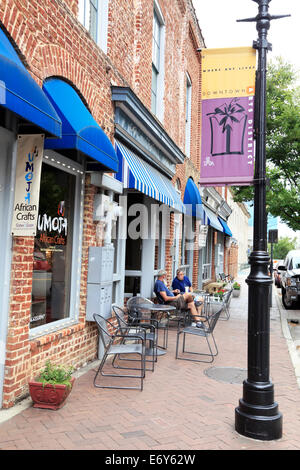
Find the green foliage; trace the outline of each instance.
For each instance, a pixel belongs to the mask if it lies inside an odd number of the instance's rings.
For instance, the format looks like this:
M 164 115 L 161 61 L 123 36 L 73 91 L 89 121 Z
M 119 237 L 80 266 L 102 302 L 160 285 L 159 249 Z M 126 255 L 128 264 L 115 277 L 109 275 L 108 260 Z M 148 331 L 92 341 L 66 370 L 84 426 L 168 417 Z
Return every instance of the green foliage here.
M 71 387 L 71 382 L 73 367 L 65 367 L 61 365 L 53 365 L 49 359 L 46 363 L 45 367 L 42 371 L 39 376 L 36 380 L 38 382 L 42 382 L 44 387 L 47 384 L 57 385 L 60 384 L 68 386 L 66 387 Z
M 285 259 L 286 256 L 288 252 L 294 249 L 296 249 L 296 245 L 297 243 L 296 238 L 292 239 L 288 237 L 283 237 L 279 239 L 277 244 L 273 244 L 273 259 Z M 269 254 L 271 250 L 269 244 Z
M 280 216 L 281 220 L 294 230 L 300 229 L 300 92 L 296 84 L 296 75 L 291 64 L 284 63 L 282 59 L 278 59 L 275 63 L 269 65 L 267 76 L 267 125 L 266 144 L 267 176 L 270 183 L 267 188 L 266 197 L 267 212 L 275 216 Z M 240 202 L 245 201 L 252 201 L 254 197 L 253 186 L 234 188 L 235 200 Z
M 240 290 L 241 286 L 238 282 L 235 282 L 233 285 L 233 289 Z
M 218 297 L 221 301 L 222 300 L 225 293 L 225 290 L 223 289 L 218 290 L 220 291 L 214 292 L 213 296 L 214 294 L 214 297 Z

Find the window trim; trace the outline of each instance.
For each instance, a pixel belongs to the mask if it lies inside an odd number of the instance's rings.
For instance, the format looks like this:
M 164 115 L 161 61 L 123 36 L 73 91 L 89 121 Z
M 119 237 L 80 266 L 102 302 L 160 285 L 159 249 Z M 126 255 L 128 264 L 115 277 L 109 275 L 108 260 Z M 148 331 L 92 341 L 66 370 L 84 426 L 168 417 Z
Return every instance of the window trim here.
M 209 227 L 208 229 L 206 245 L 202 250 L 203 254 L 202 260 L 202 282 L 206 282 L 207 281 L 211 278 L 212 262 L 212 252 L 213 234 L 213 230 Z M 206 268 L 209 273 L 210 277 L 208 278 L 204 278 L 204 275 L 206 270 Z M 205 264 L 203 261 L 206 261 Z
M 161 9 L 157 0 L 154 0 L 153 17 L 153 21 L 155 14 L 160 24 L 160 42 L 159 47 L 160 51 L 159 62 L 159 66 L 158 71 L 156 65 L 152 62 L 152 71 L 153 67 L 157 73 L 157 87 L 156 92 L 155 113 L 151 102 L 151 110 L 161 122 L 163 122 L 164 112 L 164 81 L 165 69 L 164 65 L 165 51 L 165 21 Z M 151 98 L 152 96 L 152 80 L 151 82 Z M 153 29 L 152 31 L 152 45 L 153 43 Z
M 109 0 L 98 0 L 97 21 L 97 27 L 96 40 L 92 38 L 105 54 L 107 54 L 107 49 L 108 27 L 108 20 Z M 90 0 L 79 0 L 78 5 L 79 8 L 78 13 L 78 19 L 80 22 L 90 34 L 89 27 L 89 16 Z
M 190 158 L 191 142 L 191 119 L 192 97 L 192 82 L 190 77 L 188 73 L 186 73 L 186 100 L 185 121 L 185 152 L 187 157 Z
M 70 293 L 69 316 L 65 318 L 47 324 L 41 325 L 29 330 L 29 339 L 31 340 L 37 337 L 45 335 L 78 323 L 79 316 L 80 300 L 81 265 L 83 226 L 84 187 L 84 167 L 81 165 L 51 150 L 44 150 L 43 162 L 71 174 L 76 176 L 75 198 L 74 205 L 74 225 L 72 245 L 72 261 L 71 274 Z

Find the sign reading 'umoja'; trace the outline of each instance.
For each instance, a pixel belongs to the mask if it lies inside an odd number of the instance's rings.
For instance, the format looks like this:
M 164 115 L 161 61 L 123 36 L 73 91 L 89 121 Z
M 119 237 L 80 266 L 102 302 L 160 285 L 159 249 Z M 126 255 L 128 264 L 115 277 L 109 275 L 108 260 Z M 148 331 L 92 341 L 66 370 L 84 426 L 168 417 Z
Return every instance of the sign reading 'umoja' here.
M 39 195 L 42 161 L 43 153 L 44 135 L 19 135 L 18 138 L 16 171 L 15 197 L 14 202 L 12 224 L 12 234 L 16 236 L 32 236 L 36 234 L 36 230 L 39 202 Z
M 256 52 L 251 48 L 235 48 L 231 49 L 204 49 L 202 56 L 202 137 L 201 166 L 200 183 L 205 186 L 242 185 L 252 184 L 254 169 L 254 142 L 253 137 Z

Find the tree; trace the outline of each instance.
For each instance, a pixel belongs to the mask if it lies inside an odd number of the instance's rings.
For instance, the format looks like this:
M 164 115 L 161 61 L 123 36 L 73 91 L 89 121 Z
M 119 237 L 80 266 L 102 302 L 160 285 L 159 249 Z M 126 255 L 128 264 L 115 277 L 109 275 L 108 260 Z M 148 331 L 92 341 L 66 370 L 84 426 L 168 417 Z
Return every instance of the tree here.
M 273 259 L 282 259 L 284 260 L 288 252 L 296 248 L 297 241 L 296 238 L 292 239 L 288 237 L 283 237 L 278 240 L 278 243 L 274 244 L 273 245 Z M 269 247 L 269 252 L 271 251 L 270 248 L 270 244 Z
M 281 220 L 294 230 L 300 230 L 300 89 L 295 85 L 297 76 L 291 64 L 285 63 L 278 57 L 276 62 L 269 65 L 267 76 L 267 123 L 266 146 L 267 176 L 269 180 L 266 193 L 266 202 L 267 212 L 275 216 L 280 216 Z M 234 188 L 235 200 L 240 202 L 253 201 L 253 186 Z

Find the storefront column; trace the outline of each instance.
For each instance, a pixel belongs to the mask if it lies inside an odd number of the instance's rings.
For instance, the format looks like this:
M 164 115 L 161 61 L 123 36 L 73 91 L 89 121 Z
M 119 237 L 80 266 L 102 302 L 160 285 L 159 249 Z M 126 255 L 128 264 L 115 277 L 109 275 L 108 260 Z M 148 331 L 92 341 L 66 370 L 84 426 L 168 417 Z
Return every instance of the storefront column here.
M 11 223 L 11 215 L 13 212 L 14 190 L 14 185 L 16 166 L 16 142 L 14 134 L 0 127 L 0 139 L 1 143 L 0 152 L 0 217 L 2 222 L 0 225 L 0 245 L 2 248 L 0 251 L 0 264 L 1 268 L 0 273 L 0 331 L 0 408 L 2 407 L 3 399 L 3 390 L 5 366 L 6 354 L 6 344 L 8 324 L 9 308 L 9 299 L 11 268 L 11 253 L 12 239 L 10 231 Z

